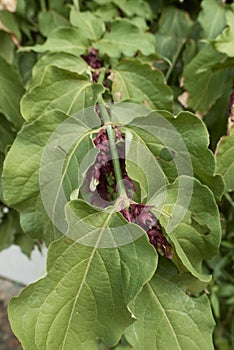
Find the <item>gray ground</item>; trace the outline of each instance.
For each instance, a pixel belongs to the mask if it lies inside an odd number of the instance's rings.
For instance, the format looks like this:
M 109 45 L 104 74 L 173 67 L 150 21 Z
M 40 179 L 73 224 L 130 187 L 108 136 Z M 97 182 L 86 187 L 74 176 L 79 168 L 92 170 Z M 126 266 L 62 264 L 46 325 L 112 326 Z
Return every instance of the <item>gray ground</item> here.
M 19 342 L 12 332 L 8 321 L 7 312 L 7 307 L 9 300 L 12 296 L 14 296 L 18 295 L 18 294 L 22 288 L 22 286 L 13 282 L 3 279 L 0 278 L 0 350 L 22 350 L 22 348 Z

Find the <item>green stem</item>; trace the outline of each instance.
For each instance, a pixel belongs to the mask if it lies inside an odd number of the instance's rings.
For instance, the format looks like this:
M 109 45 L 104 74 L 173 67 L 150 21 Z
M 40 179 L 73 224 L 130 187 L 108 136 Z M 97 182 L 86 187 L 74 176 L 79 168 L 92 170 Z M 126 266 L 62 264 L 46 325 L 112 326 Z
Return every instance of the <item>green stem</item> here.
M 226 199 L 233 208 L 234 208 L 234 202 L 231 197 L 227 192 L 225 195 L 225 197 Z
M 165 77 L 166 79 L 167 82 L 171 74 L 178 59 L 182 49 L 185 43 L 185 40 L 183 40 L 181 44 L 178 47 L 172 62 L 167 72 Z
M 79 13 L 80 11 L 80 9 L 79 0 L 73 0 L 73 3 L 75 8 Z
M 105 103 L 101 94 L 100 94 L 97 99 L 98 103 L 104 123 L 106 126 L 107 133 L 110 144 L 110 148 L 112 159 L 115 175 L 116 182 L 118 187 L 119 194 L 122 198 L 123 197 L 127 198 L 125 187 L 123 182 L 122 173 L 120 165 L 119 157 L 116 145 L 115 136 L 116 136 L 111 124 L 109 123 L 111 122 L 110 117 L 107 111 L 107 106 L 106 108 Z M 98 83 L 102 84 L 105 77 L 105 69 L 101 69 L 99 74 Z
M 43 12 L 47 11 L 46 4 L 45 0 L 40 0 L 40 5 L 41 9 Z
M 98 98 L 98 103 L 104 123 L 107 124 L 106 127 L 108 137 L 110 144 L 110 148 L 112 159 L 114 170 L 116 182 L 118 187 L 119 194 L 122 198 L 123 197 L 127 198 L 125 187 L 123 182 L 122 173 L 120 165 L 119 157 L 116 145 L 115 136 L 115 132 L 110 124 L 110 118 L 106 108 L 104 104 L 104 100 L 100 94 Z

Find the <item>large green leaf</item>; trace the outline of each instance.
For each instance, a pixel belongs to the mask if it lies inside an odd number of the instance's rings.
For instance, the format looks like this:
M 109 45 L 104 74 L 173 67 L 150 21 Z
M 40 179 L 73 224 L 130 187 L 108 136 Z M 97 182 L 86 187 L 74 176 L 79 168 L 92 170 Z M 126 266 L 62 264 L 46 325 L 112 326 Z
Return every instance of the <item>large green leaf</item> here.
M 158 70 L 153 70 L 148 64 L 143 64 L 138 61 L 125 60 L 113 69 L 110 78 L 113 82 L 112 88 L 114 100 L 117 101 L 131 100 L 140 103 L 140 102 L 146 106 L 153 109 L 164 109 L 172 111 L 173 107 L 173 95 L 171 89 L 166 84 L 163 74 Z
M 107 345 L 114 346 L 119 340 L 124 330 L 135 320 L 127 306 L 140 291 L 145 283 L 151 278 L 157 263 L 155 251 L 149 244 L 147 238 L 143 237 L 128 245 L 113 249 L 99 249 L 92 247 L 83 246 L 67 238 L 63 238 L 52 244 L 49 250 L 47 269 L 48 273 L 46 277 L 25 289 L 18 298 L 12 299 L 9 309 L 9 316 L 13 330 L 20 340 L 25 350 L 48 349 L 61 349 L 72 350 L 76 348 L 94 350 L 98 350 L 97 340 L 101 339 Z M 102 236 L 102 227 L 111 226 L 111 220 L 103 221 L 105 214 L 96 213 L 100 234 Z M 131 295 L 133 286 L 135 293 Z
M 223 4 L 225 3 L 214 0 L 203 0 L 201 5 L 202 9 L 199 15 L 198 19 L 202 26 L 204 31 L 204 37 L 207 39 L 213 39 L 222 32 L 226 24 L 226 4 Z
M 184 85 L 189 94 L 187 103 L 189 107 L 203 115 L 212 107 L 218 98 L 222 96 L 223 92 L 226 88 L 231 78 L 231 69 L 221 65 L 226 61 L 226 56 L 213 49 L 211 45 L 206 45 L 185 68 L 183 73 L 184 77 Z
M 152 19 L 153 15 L 152 11 L 149 5 L 146 1 L 142 0 L 112 0 L 113 3 L 125 13 L 128 17 L 138 16 L 143 17 L 149 20 Z
M 105 26 L 104 21 L 97 17 L 92 14 L 91 12 L 87 11 L 82 12 L 76 11 L 73 7 L 70 14 L 70 21 L 72 25 L 79 28 L 84 33 L 87 38 L 94 42 L 101 38 L 101 37 L 105 32 Z
M 35 87 L 26 94 L 24 96 L 21 102 L 21 109 L 23 117 L 28 121 L 35 120 L 45 112 L 50 110 L 57 109 L 71 115 L 83 109 L 95 104 L 98 94 L 104 91 L 103 86 L 93 83 L 88 77 L 72 72 L 55 67 L 49 66 L 46 70 L 46 72 L 40 85 Z
M 156 274 L 150 282 L 146 284 L 142 291 L 133 303 L 133 311 L 137 318 L 136 322 L 126 330 L 125 335 L 129 343 L 133 346 L 134 350 L 146 350 L 150 349 L 159 350 L 166 350 L 170 349 L 177 350 L 213 350 L 212 332 L 215 325 L 207 296 L 203 295 L 197 298 L 192 297 L 186 294 L 183 285 L 187 279 L 184 275 L 177 277 L 175 270 L 171 264 L 160 260 L 160 264 Z
M 123 54 L 124 56 L 131 57 L 135 55 L 139 51 L 145 55 L 149 55 L 155 52 L 155 44 L 153 35 L 149 33 L 143 33 L 139 28 L 134 25 L 127 19 L 113 21 L 111 25 L 110 32 L 106 32 L 103 38 L 94 44 L 94 48 L 98 49 L 102 56 L 106 54 L 111 57 L 118 58 Z
M 68 53 L 62 52 L 56 53 L 52 52 L 45 55 L 40 59 L 37 62 L 33 68 L 32 75 L 32 80 L 29 85 L 29 88 L 36 87 L 34 86 L 40 85 L 47 67 L 49 65 L 68 70 L 69 71 L 74 72 L 79 74 L 83 74 L 88 72 L 88 65 L 82 58 Z
M 19 76 L 18 72 L 8 63 L 0 56 L 0 87 L 1 91 L 0 96 L 0 112 L 5 115 L 7 119 L 8 119 L 17 127 L 21 127 L 23 120 L 20 114 L 19 106 L 19 102 L 24 92 L 24 89 Z
M 36 52 L 65 52 L 77 55 L 78 56 L 84 53 L 88 47 L 89 43 L 88 39 L 84 36 L 83 32 L 76 28 L 70 27 L 59 27 L 50 33 L 46 42 L 42 45 L 38 44 L 34 46 L 25 47 L 20 51 L 25 51 L 32 50 Z
M 224 136 L 219 143 L 216 151 L 217 167 L 216 171 L 224 176 L 225 188 L 226 192 L 234 191 L 234 175 L 233 177 L 234 171 L 234 128 L 232 127 L 228 136 Z

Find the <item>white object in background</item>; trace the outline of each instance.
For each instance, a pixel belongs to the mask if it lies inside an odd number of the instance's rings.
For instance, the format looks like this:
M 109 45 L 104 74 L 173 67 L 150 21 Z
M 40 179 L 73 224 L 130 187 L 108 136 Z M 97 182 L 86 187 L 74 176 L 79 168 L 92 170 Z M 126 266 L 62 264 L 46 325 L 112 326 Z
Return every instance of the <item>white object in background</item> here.
M 47 249 L 44 247 L 41 254 L 36 246 L 31 255 L 31 260 L 26 255 L 22 253 L 19 247 L 14 245 L 9 248 L 0 252 L 0 276 L 7 278 L 26 285 L 31 283 L 44 276 L 46 269 L 46 261 Z

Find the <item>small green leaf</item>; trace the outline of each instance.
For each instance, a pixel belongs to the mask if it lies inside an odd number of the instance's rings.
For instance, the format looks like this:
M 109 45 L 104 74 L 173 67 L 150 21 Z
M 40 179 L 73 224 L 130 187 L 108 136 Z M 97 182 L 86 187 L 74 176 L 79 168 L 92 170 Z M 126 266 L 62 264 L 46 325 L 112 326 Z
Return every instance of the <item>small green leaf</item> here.
M 234 9 L 231 13 L 231 11 L 228 12 L 227 17 L 227 21 L 228 27 L 224 29 L 223 33 L 213 42 L 215 49 L 216 49 L 220 52 L 225 54 L 230 57 L 234 57 L 234 47 L 233 43 L 234 39 Z
M 103 20 L 93 15 L 91 12 L 87 11 L 82 12 L 76 11 L 73 7 L 70 13 L 70 21 L 73 26 L 77 27 L 81 30 L 85 37 L 95 42 L 103 35 L 106 29 Z
M 39 45 L 24 47 L 19 51 L 25 51 L 32 50 L 36 52 L 43 53 L 48 51 L 51 52 L 64 52 L 73 54 L 78 56 L 84 53 L 88 47 L 89 43 L 88 39 L 83 35 L 83 32 L 76 28 L 70 27 L 59 27 L 53 31 L 48 37 L 47 41 L 43 45 Z
M 0 152 L 4 153 L 4 155 L 7 151 L 7 147 L 11 145 L 13 142 L 16 135 L 16 131 L 13 126 L 4 116 L 0 114 L 0 136 L 1 134 L 0 143 Z
M 19 76 L 18 72 L 8 63 L 0 56 L 0 87 L 1 91 L 0 96 L 0 112 L 5 115 L 7 119 L 13 123 L 17 128 L 21 127 L 23 120 L 20 113 L 19 108 L 19 102 L 24 92 L 24 89 Z
M 57 28 L 64 26 L 68 26 L 70 25 L 68 20 L 56 12 L 52 10 L 48 10 L 50 11 L 41 11 L 38 16 L 39 26 L 40 31 L 42 35 L 46 37 L 50 35 L 51 32 Z
M 214 0 L 203 0 L 201 4 L 202 8 L 201 12 L 199 13 L 198 20 L 202 26 L 202 27 L 204 31 L 204 37 L 207 39 L 213 39 L 222 32 L 226 24 L 226 16 L 225 16 L 227 9 L 226 11 L 225 4 L 223 2 Z
M 219 173 L 223 175 L 225 184 L 225 188 L 226 192 L 234 191 L 234 175 L 233 177 L 234 171 L 234 127 L 232 127 L 228 136 L 224 136 L 219 143 L 216 152 L 217 166 L 216 170 L 218 174 Z
M 86 76 L 58 68 L 50 65 L 46 70 L 46 72 L 40 85 L 35 87 L 26 94 L 24 96 L 21 102 L 21 110 L 24 118 L 29 121 L 36 119 L 45 112 L 50 110 L 57 109 L 71 115 L 83 109 L 94 105 L 98 94 L 104 90 L 103 86 L 96 84 L 91 81 Z
M 137 16 L 142 17 L 148 20 L 152 19 L 153 15 L 152 11 L 149 5 L 146 1 L 142 0 L 112 0 L 112 1 L 117 7 L 121 9 L 126 16 L 130 17 Z
M 0 13 L 0 20 L 3 24 L 6 29 L 7 32 L 14 34 L 19 41 L 21 40 L 21 32 L 20 32 L 18 20 L 14 13 L 11 12 L 6 10 L 1 10 Z
M 10 64 L 14 63 L 13 62 L 15 50 L 15 46 L 13 42 L 10 37 L 10 34 L 4 31 L 0 30 L 0 44 L 1 42 L 0 51 L 0 56 L 1 56 Z
M 135 55 L 139 51 L 145 55 L 149 55 L 155 53 L 155 43 L 153 35 L 149 33 L 143 33 L 139 28 L 132 24 L 128 19 L 124 19 L 114 21 L 111 25 L 110 32 L 106 32 L 102 39 L 97 42 L 92 46 L 99 50 L 101 56 L 106 54 L 111 57 L 118 58 L 123 54 L 124 56 L 131 57 Z
M 143 104 L 147 107 L 154 109 L 164 109 L 172 111 L 173 107 L 173 96 L 172 91 L 168 85 L 167 87 L 163 74 L 158 70 L 153 70 L 148 64 L 143 64 L 138 61 L 125 60 L 114 68 L 110 77 L 109 77 L 113 82 L 112 88 L 114 100 L 118 102 L 128 100 Z
M 109 346 L 114 346 L 119 340 L 126 327 L 132 323 L 133 319 L 128 307 L 129 302 L 139 293 L 143 285 L 151 278 L 156 266 L 156 255 L 154 250 L 149 244 L 147 238 L 144 236 L 129 245 L 113 249 L 98 249 L 94 247 L 83 246 L 67 238 L 63 238 L 53 243 L 49 249 L 47 272 L 47 276 L 43 279 L 25 289 L 18 298 L 12 299 L 9 309 L 9 316 L 13 330 L 20 340 L 25 350 L 33 350 L 47 348 L 72 350 L 76 348 L 82 349 L 98 350 L 97 340 L 100 339 Z M 135 286 L 135 295 L 128 296 L 132 286 Z M 100 226 L 100 236 L 102 230 Z
M 166 350 L 170 349 L 177 350 L 214 350 L 212 338 L 213 329 L 215 325 L 207 296 L 203 295 L 197 298 L 189 297 L 181 287 L 181 283 L 175 274 L 172 264 L 160 260 L 160 266 L 157 273 L 149 283 L 147 283 L 132 305 L 132 309 L 138 320 L 125 331 L 125 336 L 128 342 L 133 346 L 134 350 L 146 350 L 150 349 L 159 350 Z M 182 274 L 180 280 L 185 279 Z M 171 274 L 173 270 L 175 276 Z
M 156 41 L 156 48 L 157 52 L 163 57 L 167 57 L 172 61 L 175 56 L 177 51 L 180 46 L 184 44 L 190 33 L 192 28 L 193 23 L 186 12 L 183 11 L 171 6 L 165 7 L 163 11 L 158 24 L 159 26 L 158 30 L 155 35 Z
M 9 247 L 14 243 L 15 237 L 18 234 L 22 233 L 22 230 L 20 226 L 18 213 L 14 210 L 13 209 L 9 209 L 8 213 L 4 214 L 2 218 L 0 220 L 0 251 Z M 2 205 L 0 205 L 0 211 L 2 214 Z

